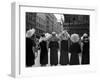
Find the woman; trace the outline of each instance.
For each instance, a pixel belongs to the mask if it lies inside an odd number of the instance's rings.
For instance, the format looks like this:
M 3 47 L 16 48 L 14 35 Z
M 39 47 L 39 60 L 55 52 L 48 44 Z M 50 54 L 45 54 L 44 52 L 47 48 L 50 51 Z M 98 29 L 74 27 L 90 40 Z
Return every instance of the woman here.
M 30 29 L 32 30 L 28 30 L 26 34 L 26 67 L 32 67 L 35 63 L 35 52 L 33 52 L 33 48 L 36 46 L 35 42 L 31 40 L 32 35 L 36 32 L 35 31 L 34 29 Z
M 82 53 L 82 64 L 89 64 L 90 63 L 90 59 L 89 55 L 90 57 L 89 52 L 89 38 L 87 34 L 84 34 L 83 37 L 83 41 L 82 39 L 83 45 L 82 50 L 83 48 Z
M 81 53 L 81 48 L 79 42 L 79 35 L 77 34 L 72 34 L 71 37 L 71 41 L 72 43 L 69 49 L 70 54 L 71 52 L 70 65 L 79 65 L 79 53 Z
M 39 43 L 40 49 L 40 62 L 41 66 L 46 66 L 47 63 L 48 65 L 48 54 L 47 45 L 47 41 L 45 39 L 45 35 L 43 35 L 45 34 L 41 35 L 41 42 Z
M 53 31 L 51 39 L 49 43 L 50 53 L 50 62 L 51 66 L 59 64 L 58 63 L 58 51 L 59 47 L 58 38 L 56 37 L 56 33 L 54 32 Z
M 61 65 L 65 65 L 69 64 L 69 60 L 68 51 L 68 47 L 69 39 L 68 41 L 69 37 L 69 34 L 67 32 L 63 32 L 65 33 L 62 33 L 61 38 L 62 36 L 60 43 L 60 63 Z

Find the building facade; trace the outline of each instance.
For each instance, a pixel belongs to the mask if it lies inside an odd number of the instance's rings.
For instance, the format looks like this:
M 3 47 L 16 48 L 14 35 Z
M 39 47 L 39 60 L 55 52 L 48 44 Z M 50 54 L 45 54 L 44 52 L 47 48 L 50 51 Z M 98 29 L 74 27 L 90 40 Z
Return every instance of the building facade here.
M 33 28 L 35 29 L 36 35 L 41 35 L 41 34 L 46 32 L 46 18 L 45 14 L 41 13 L 35 13 L 27 12 L 26 15 L 26 31 Z
M 54 28 L 54 32 L 56 32 L 58 34 L 62 32 L 63 30 L 63 26 L 61 22 L 57 22 L 55 27 Z
M 55 30 L 57 22 L 57 18 L 53 15 L 55 14 L 49 13 L 35 13 L 27 12 L 26 15 L 26 31 L 33 28 L 37 31 L 36 32 L 37 35 L 41 35 L 43 33 L 51 33 Z
M 46 26 L 46 32 L 50 33 L 54 32 L 54 29 L 56 25 L 57 21 L 57 18 L 53 15 L 55 14 L 50 13 L 46 13 L 46 17 L 47 25 L 46 24 L 47 28 Z
M 40 35 L 41 35 L 41 34 L 46 32 L 46 18 L 45 14 L 41 13 L 37 13 L 36 20 L 36 26 L 37 34 Z
M 36 17 L 37 13 L 34 13 L 34 14 L 30 12 L 26 12 L 26 31 L 33 28 L 36 28 Z
M 64 21 L 63 26 L 64 30 L 67 30 L 70 34 L 75 33 L 79 34 L 81 36 L 85 33 L 89 34 L 89 15 L 77 15 L 65 14 L 64 17 Z

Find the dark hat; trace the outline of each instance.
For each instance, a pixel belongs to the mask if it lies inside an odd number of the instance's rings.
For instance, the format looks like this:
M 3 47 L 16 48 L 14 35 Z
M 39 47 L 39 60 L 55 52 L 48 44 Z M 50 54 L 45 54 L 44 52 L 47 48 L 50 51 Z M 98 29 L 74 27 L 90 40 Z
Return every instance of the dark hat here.
M 41 34 L 41 37 L 45 37 L 45 34 Z

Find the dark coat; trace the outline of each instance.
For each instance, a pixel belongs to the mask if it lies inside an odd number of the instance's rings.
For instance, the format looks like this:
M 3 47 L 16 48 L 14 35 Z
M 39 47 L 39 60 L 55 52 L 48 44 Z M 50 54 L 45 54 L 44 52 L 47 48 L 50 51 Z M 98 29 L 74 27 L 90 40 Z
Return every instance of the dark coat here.
M 48 64 L 48 53 L 47 46 L 47 42 L 45 41 L 41 41 L 39 45 L 40 45 L 40 63 L 41 65 L 45 65 Z
M 69 64 L 69 60 L 68 51 L 68 40 L 62 40 L 60 44 L 60 63 L 61 65 L 65 65 Z
M 89 50 L 89 41 L 87 42 L 83 42 L 83 46 L 82 57 L 82 64 L 89 64 L 90 63 L 90 59 Z
M 31 38 L 26 38 L 26 66 L 29 67 L 35 64 L 35 54 L 33 52 L 32 47 L 35 47 L 36 46 L 35 42 L 30 39 Z
M 70 47 L 69 52 L 71 53 L 70 64 L 71 65 L 78 65 L 79 63 L 79 55 L 77 55 L 81 52 L 81 48 L 79 43 L 72 43 L 72 45 Z
M 49 45 L 50 51 L 50 61 L 51 67 L 53 65 L 57 65 L 58 63 L 58 51 L 59 45 L 58 41 L 50 41 Z

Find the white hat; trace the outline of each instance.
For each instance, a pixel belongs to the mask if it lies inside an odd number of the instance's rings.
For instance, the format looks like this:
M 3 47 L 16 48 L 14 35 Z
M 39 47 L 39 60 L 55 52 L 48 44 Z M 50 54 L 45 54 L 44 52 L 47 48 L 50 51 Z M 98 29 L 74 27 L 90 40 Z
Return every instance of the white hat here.
M 68 32 L 67 31 L 63 31 L 60 35 L 61 40 L 62 39 L 64 39 L 68 40 L 70 36 Z
M 84 37 L 88 37 L 88 34 L 86 33 L 85 32 L 81 38 L 82 41 Z
M 29 30 L 28 30 L 26 34 L 26 37 L 30 37 L 35 33 L 35 29 L 34 28 Z
M 72 42 L 75 43 L 79 41 L 79 35 L 77 34 L 72 34 L 70 39 L 71 39 Z
M 85 33 L 84 32 L 83 37 L 87 37 L 88 35 L 89 34 Z
M 52 37 L 52 35 L 48 33 L 45 33 L 46 40 L 47 39 L 48 39 Z
M 56 32 L 52 32 L 52 35 L 56 36 Z

